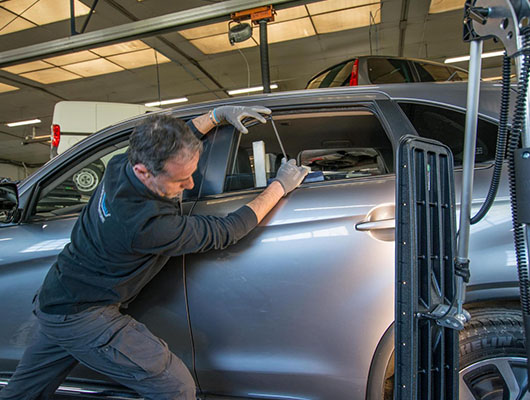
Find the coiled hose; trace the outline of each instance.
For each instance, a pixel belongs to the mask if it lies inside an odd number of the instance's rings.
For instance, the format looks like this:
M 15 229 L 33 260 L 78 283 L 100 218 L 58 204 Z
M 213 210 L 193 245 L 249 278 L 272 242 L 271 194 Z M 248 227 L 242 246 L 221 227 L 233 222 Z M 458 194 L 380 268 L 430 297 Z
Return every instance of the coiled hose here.
M 512 217 L 513 231 L 520 289 L 520 298 L 525 330 L 527 357 L 527 362 L 530 367 L 530 306 L 529 283 L 529 277 L 526 252 L 524 224 L 519 223 L 516 198 L 515 157 L 515 152 L 519 146 L 520 140 L 525 127 L 526 107 L 530 62 L 528 52 L 528 46 L 530 42 L 530 30 L 526 28 L 522 34 L 523 40 L 521 54 L 523 54 L 523 59 L 519 77 L 518 88 L 511 134 L 510 133 L 508 144 L 509 176 L 509 182 Z M 528 374 L 530 379 L 530 369 L 528 367 Z
M 490 187 L 485 200 L 480 209 L 470 220 L 470 224 L 475 224 L 481 220 L 487 213 L 491 207 L 496 196 L 499 186 L 503 162 L 506 152 L 507 132 L 510 92 L 511 59 L 505 53 L 503 60 L 502 79 L 501 104 L 497 140 L 494 167 Z

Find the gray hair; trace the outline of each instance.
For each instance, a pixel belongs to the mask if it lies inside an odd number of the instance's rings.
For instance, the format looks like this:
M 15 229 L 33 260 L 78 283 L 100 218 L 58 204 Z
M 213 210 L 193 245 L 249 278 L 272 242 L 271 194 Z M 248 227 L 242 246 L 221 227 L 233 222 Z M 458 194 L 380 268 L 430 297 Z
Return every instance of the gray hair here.
M 148 118 L 141 124 L 135 127 L 130 137 L 129 142 L 128 158 L 131 165 L 142 163 L 155 176 L 163 172 L 166 161 L 171 158 L 177 156 L 184 162 L 193 157 L 197 151 L 202 152 L 202 142 L 195 136 L 191 130 L 182 120 L 166 115 L 156 115 Z

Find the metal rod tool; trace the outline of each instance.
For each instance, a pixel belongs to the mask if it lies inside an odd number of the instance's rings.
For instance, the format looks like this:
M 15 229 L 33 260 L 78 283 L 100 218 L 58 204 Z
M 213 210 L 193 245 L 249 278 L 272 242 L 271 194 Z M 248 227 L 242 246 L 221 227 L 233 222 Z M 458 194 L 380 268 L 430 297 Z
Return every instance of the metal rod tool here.
M 274 131 L 278 140 L 281 150 L 283 155 L 286 159 L 288 162 L 288 159 L 284 148 L 274 121 L 271 114 L 270 119 L 271 123 Z

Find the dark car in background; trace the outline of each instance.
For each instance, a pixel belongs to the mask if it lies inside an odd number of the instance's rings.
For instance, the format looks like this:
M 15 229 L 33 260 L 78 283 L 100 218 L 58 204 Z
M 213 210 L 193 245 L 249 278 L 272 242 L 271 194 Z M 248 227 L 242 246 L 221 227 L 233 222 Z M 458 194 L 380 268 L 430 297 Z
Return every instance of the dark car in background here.
M 306 85 L 306 89 L 376 84 L 399 83 L 426 82 L 466 81 L 469 73 L 464 69 L 428 60 L 387 56 L 361 56 L 347 60 L 328 68 L 312 77 Z
M 393 386 L 394 304 L 395 149 L 401 137 L 410 134 L 439 140 L 450 147 L 455 157 L 457 202 L 459 198 L 465 119 L 466 83 L 418 83 L 286 92 L 184 106 L 162 112 L 188 120 L 222 104 L 259 105 L 270 107 L 286 153 L 312 170 L 311 178 L 282 200 L 249 236 L 225 250 L 172 258 L 126 310 L 166 342 L 191 370 L 203 399 L 333 399 L 391 399 Z M 17 221 L 0 224 L 0 303 L 4 306 L 0 332 L 0 384 L 6 383 L 38 326 L 30 303 L 53 261 L 70 238 L 71 228 L 91 194 L 74 178 L 78 172 L 94 163 L 105 168 L 111 156 L 126 151 L 131 130 L 146 117 L 141 116 L 97 132 L 53 159 L 18 186 L 20 214 Z M 497 200 L 486 218 L 470 228 L 471 280 L 467 288 L 466 307 L 473 317 L 460 334 L 460 391 L 463 399 L 488 399 L 504 390 L 510 392 L 510 398 L 518 398 L 525 379 L 525 357 L 515 256 L 513 249 L 507 183 L 503 177 Z M 206 136 L 193 190 L 185 193 L 181 210 L 186 215 L 225 215 L 253 199 L 276 173 L 282 151 L 270 123 L 249 126 L 249 133 L 243 136 L 226 124 Z M 477 211 L 488 190 L 496 144 L 500 87 L 482 84 L 472 211 Z M 102 398 L 136 398 L 134 394 L 80 365 L 61 387 L 61 391 Z M 443 371 L 426 371 L 435 381 Z

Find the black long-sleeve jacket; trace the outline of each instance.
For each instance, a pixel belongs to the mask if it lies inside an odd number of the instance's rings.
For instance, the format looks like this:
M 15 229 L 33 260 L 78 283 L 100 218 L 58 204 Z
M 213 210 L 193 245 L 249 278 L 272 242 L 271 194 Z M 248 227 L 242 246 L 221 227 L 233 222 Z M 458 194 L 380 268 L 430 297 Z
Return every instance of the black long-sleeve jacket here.
M 82 212 L 72 231 L 71 242 L 65 246 L 48 273 L 40 290 L 39 301 L 42 312 L 53 314 L 73 314 L 93 306 L 120 303 L 126 306 L 161 269 L 170 257 L 189 253 L 202 252 L 212 249 L 222 249 L 236 242 L 253 229 L 257 223 L 256 215 L 249 207 L 244 206 L 225 217 L 203 216 L 180 216 L 177 204 L 150 191 L 135 175 L 125 153 L 112 158 L 107 167 L 103 180 Z

